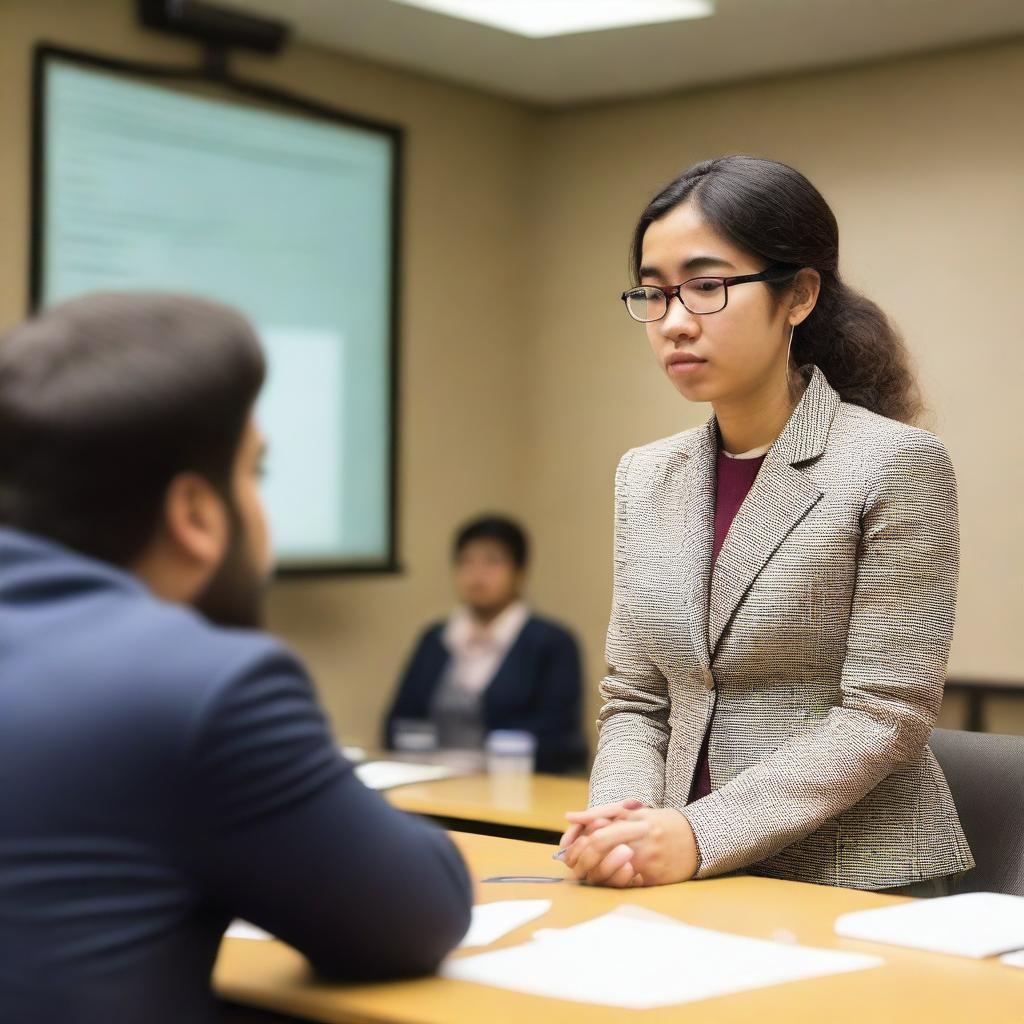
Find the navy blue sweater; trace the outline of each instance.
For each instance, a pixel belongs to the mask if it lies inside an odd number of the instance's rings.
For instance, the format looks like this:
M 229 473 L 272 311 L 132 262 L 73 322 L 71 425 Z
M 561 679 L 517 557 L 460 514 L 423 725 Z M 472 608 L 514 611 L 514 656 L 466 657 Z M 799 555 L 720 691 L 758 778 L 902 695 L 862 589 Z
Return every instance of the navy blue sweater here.
M 563 773 L 586 769 L 587 747 L 581 729 L 581 672 L 578 648 L 572 634 L 558 624 L 538 616 L 531 616 L 483 694 L 484 730 L 511 729 L 531 732 L 537 739 L 537 771 Z M 431 704 L 451 656 L 442 641 L 445 623 L 430 626 L 421 637 L 403 675 L 385 724 L 385 743 L 393 748 L 393 730 L 396 719 L 429 719 Z
M 430 971 L 468 927 L 472 893 L 462 859 L 442 831 L 397 811 L 359 782 L 337 748 L 301 664 L 265 633 L 215 628 L 190 609 L 157 601 L 136 578 L 27 535 L 0 529 L 0 1020 L 7 1024 L 206 1024 L 218 1019 L 208 981 L 223 931 L 232 916 L 244 917 L 296 947 L 324 974 L 362 979 Z

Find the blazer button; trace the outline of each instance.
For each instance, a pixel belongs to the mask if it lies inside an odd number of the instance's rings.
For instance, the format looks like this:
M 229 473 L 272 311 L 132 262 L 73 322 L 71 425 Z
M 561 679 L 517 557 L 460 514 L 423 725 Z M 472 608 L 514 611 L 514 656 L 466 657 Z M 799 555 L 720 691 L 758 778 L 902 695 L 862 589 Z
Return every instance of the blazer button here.
M 715 680 L 712 672 L 710 668 L 702 666 L 701 669 L 701 680 L 704 686 L 709 690 L 713 689 L 715 686 Z

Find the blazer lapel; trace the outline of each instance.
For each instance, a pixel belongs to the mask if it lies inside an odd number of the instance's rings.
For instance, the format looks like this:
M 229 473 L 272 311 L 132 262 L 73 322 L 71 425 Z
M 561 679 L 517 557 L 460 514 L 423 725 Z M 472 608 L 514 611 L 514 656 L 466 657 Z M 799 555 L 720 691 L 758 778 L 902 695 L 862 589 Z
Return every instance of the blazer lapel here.
M 712 657 L 732 616 L 762 569 L 785 539 L 821 498 L 822 492 L 796 465 L 819 456 L 824 450 L 831 424 L 841 401 L 819 370 L 815 367 L 806 390 L 783 431 L 768 453 L 756 480 L 734 519 L 715 565 L 709 588 L 708 641 Z M 707 530 L 713 538 L 713 510 L 712 525 Z
M 709 592 L 714 533 L 717 441 L 717 428 L 713 419 L 706 425 L 688 456 L 683 503 L 684 536 L 681 557 L 683 565 L 682 579 L 689 582 L 689 595 L 687 617 L 693 648 L 701 665 L 710 667 L 710 649 L 708 640 Z

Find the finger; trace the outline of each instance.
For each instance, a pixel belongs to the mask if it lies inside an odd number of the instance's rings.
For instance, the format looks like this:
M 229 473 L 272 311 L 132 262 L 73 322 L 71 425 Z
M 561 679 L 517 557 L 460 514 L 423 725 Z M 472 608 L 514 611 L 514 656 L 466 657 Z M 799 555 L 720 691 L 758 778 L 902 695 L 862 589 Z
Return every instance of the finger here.
M 631 887 L 642 887 L 646 885 L 643 875 L 640 873 L 635 873 L 631 882 Z
M 631 860 L 625 864 L 612 876 L 604 883 L 607 887 L 620 888 L 629 888 L 634 886 L 635 880 L 639 876 L 636 874 Z
M 572 869 L 588 844 L 582 841 L 588 839 L 598 827 L 605 827 L 610 823 L 605 819 L 598 819 L 593 825 L 585 826 L 581 825 L 573 826 L 570 830 L 575 829 L 579 830 L 574 837 L 572 842 L 561 848 L 565 851 L 560 860 Z
M 582 832 L 576 838 L 565 850 L 564 855 L 560 858 L 564 864 L 573 869 L 590 844 L 592 836 L 595 834 L 593 828 L 580 826 Z
M 575 870 L 575 866 L 579 858 L 583 853 L 590 841 L 589 837 L 585 835 L 581 835 L 566 848 L 564 856 L 561 858 L 563 863 L 571 869 Z
M 559 841 L 558 845 L 560 850 L 564 850 L 571 846 L 575 841 L 583 832 L 583 826 L 579 824 L 573 824 L 564 832 Z
M 629 863 L 632 858 L 632 850 L 628 845 L 620 844 L 612 849 L 586 876 L 586 881 L 591 884 L 596 885 L 604 884 L 617 873 L 623 865 Z
M 597 858 L 601 859 L 618 841 L 627 841 L 636 835 L 636 824 L 642 825 L 641 834 L 646 834 L 646 823 L 642 819 L 638 822 L 621 819 L 613 823 L 606 819 L 597 819 L 593 826 L 587 826 L 582 833 L 566 851 L 562 859 L 565 864 L 575 870 L 579 861 L 591 847 L 594 836 L 602 836 Z M 628 823 L 631 827 L 624 832 L 609 831 L 609 829 L 619 828 Z
M 621 817 L 624 813 L 639 809 L 644 806 L 640 801 L 628 800 L 612 804 L 608 804 L 579 811 L 569 812 L 565 815 L 569 821 L 575 823 L 588 824 L 600 817 L 613 819 Z
M 574 846 L 575 856 L 571 865 L 577 878 L 584 878 L 592 870 L 617 846 L 621 844 L 631 845 L 645 837 L 648 831 L 648 823 L 643 820 L 629 820 L 615 823 L 589 836 L 582 837 Z

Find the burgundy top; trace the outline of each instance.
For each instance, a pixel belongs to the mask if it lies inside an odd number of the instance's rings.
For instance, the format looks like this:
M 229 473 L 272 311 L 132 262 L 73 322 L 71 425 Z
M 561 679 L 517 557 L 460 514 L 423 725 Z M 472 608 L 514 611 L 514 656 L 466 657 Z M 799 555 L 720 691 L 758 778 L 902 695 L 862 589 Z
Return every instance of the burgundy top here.
M 728 458 L 720 449 L 717 459 L 717 475 L 712 568 L 716 561 L 731 525 L 742 503 L 752 486 L 764 460 L 764 456 L 746 459 Z M 689 800 L 691 802 L 707 795 L 711 792 L 708 750 L 711 725 L 710 720 L 701 746 Z

